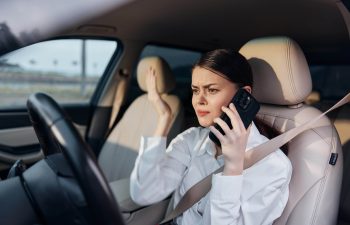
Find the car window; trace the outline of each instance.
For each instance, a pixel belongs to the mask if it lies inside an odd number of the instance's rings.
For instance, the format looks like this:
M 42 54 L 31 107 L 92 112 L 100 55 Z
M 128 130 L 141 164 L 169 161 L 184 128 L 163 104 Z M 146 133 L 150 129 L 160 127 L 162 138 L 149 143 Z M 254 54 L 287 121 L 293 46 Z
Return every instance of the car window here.
M 38 92 L 43 92 L 48 94 L 60 103 L 88 103 L 95 89 L 100 78 L 103 74 L 114 53 L 117 49 L 117 42 L 112 40 L 97 40 L 75 39 L 62 39 L 60 40 L 52 40 L 39 43 L 26 47 L 0 57 L 0 108 L 19 107 L 25 106 L 27 98 L 31 93 Z
M 321 101 L 333 101 L 338 100 L 346 95 L 350 90 L 350 65 L 310 65 L 310 69 L 313 85 L 313 91 L 319 93 Z
M 201 55 L 201 52 L 194 51 L 176 48 L 152 45 L 147 45 L 142 52 L 139 59 L 149 56 L 159 56 L 163 58 L 167 61 L 171 68 L 176 80 L 176 87 L 171 94 L 175 94 L 181 99 L 184 104 L 190 102 L 191 94 L 191 86 L 190 88 L 191 80 L 191 73 L 193 64 L 198 60 Z M 136 74 L 132 78 L 131 89 L 133 90 L 129 92 L 133 94 L 129 98 L 129 100 L 133 99 L 139 95 L 143 93 L 139 88 L 137 83 Z

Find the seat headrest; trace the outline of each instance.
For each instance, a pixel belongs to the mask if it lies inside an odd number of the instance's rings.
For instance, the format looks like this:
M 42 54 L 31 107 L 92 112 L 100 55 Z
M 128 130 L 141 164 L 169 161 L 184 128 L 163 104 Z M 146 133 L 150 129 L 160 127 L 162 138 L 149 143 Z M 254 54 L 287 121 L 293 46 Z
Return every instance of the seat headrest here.
M 156 72 L 156 79 L 157 89 L 160 94 L 167 93 L 171 92 L 175 87 L 175 78 L 172 72 L 168 63 L 162 58 L 158 56 L 153 56 L 155 57 L 146 57 L 142 59 L 141 60 L 138 65 L 137 70 L 137 79 L 139 86 L 143 91 L 147 92 L 146 77 L 147 72 L 149 68 L 150 67 L 154 68 Z
M 253 94 L 260 102 L 264 103 L 282 105 L 295 105 L 304 101 L 310 93 L 312 89 L 312 83 L 309 68 L 304 54 L 298 44 L 293 40 L 287 37 L 268 37 L 266 38 L 260 38 L 252 40 L 247 43 L 240 49 L 240 53 L 246 57 L 252 68 L 254 81 Z

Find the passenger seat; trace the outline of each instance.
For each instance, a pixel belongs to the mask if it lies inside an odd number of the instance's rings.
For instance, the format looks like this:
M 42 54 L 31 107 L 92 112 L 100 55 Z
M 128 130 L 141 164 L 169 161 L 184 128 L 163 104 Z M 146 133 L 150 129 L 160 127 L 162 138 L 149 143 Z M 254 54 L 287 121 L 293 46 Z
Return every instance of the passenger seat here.
M 288 150 L 287 155 L 293 165 L 293 171 L 289 189 L 289 197 L 288 202 L 280 218 L 276 219 L 273 225 L 326 225 L 335 224 L 337 219 L 343 164 L 340 141 L 333 125 L 327 117 L 323 117 L 310 129 L 298 135 L 287 144 Z M 240 53 L 248 59 L 253 71 L 254 85 L 253 94 L 262 105 L 257 116 L 264 123 L 279 133 L 283 133 L 320 115 L 320 111 L 313 107 L 302 104 L 313 88 L 309 68 L 305 56 L 298 44 L 288 37 L 266 37 L 249 41 L 240 49 Z M 338 156 L 337 160 L 329 160 L 334 158 Z
M 350 104 L 346 104 L 339 110 L 336 117 L 334 121 L 334 125 L 338 132 L 342 144 L 344 159 L 344 164 L 342 189 L 341 194 L 339 213 L 339 219 L 340 223 L 338 224 L 350 225 L 350 153 L 349 155 L 350 147 Z
M 146 76 L 148 68 L 151 66 L 156 69 L 157 81 L 157 88 L 163 98 L 171 107 L 173 119 L 170 126 L 170 132 L 168 136 L 168 142 L 177 135 L 181 131 L 183 122 L 183 111 L 182 106 L 178 97 L 174 95 L 168 95 L 175 87 L 175 78 L 167 62 L 160 57 L 145 57 L 139 63 L 137 69 L 137 79 L 139 87 L 146 93 L 136 98 L 125 112 L 119 123 L 115 127 L 110 134 L 102 148 L 101 152 L 98 159 L 99 164 L 109 182 L 115 181 L 124 178 L 129 178 L 136 158 L 138 153 L 141 136 L 152 136 L 157 126 L 158 115 L 153 106 L 149 101 L 147 95 Z
M 343 171 L 342 188 L 340 200 L 339 212 L 339 216 L 338 220 L 340 225 L 350 225 L 350 159 L 349 155 L 350 147 L 350 105 L 346 104 L 340 108 L 333 111 L 328 114 L 328 116 L 333 123 L 339 135 L 342 146 L 344 160 Z M 317 91 L 313 91 L 307 99 L 306 103 L 311 105 L 317 108 L 323 112 L 327 110 L 331 107 L 337 102 L 324 100 L 320 98 L 321 95 Z

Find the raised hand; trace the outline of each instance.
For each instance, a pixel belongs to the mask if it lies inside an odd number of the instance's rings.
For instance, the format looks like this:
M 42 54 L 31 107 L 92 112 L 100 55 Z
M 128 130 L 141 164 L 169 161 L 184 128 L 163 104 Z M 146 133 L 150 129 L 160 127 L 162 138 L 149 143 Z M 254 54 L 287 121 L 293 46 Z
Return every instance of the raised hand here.
M 169 124 L 170 124 L 172 115 L 170 106 L 163 100 L 159 93 L 157 89 L 156 82 L 156 72 L 154 68 L 150 67 L 147 72 L 146 81 L 148 96 L 149 101 L 152 102 L 159 116 L 158 124 L 156 130 L 155 135 L 160 136 L 166 136 L 168 132 Z
M 210 126 L 209 128 L 216 136 L 219 140 L 221 144 L 221 150 L 224 157 L 225 164 L 223 172 L 224 175 L 237 175 L 242 174 L 243 170 L 243 166 L 246 146 L 247 146 L 247 142 L 250 131 L 250 126 L 246 129 L 234 105 L 230 102 L 229 108 L 225 107 L 222 107 L 223 112 L 227 114 L 230 119 L 233 128 L 231 130 L 229 127 L 223 120 L 219 118 L 215 118 L 214 121 L 216 123 L 222 128 L 226 135 L 222 135 L 214 126 Z
M 156 84 L 156 70 L 151 67 L 150 66 L 147 72 L 146 81 L 146 82 L 148 94 L 148 99 L 152 102 L 158 101 L 160 98 L 160 96 L 157 89 Z

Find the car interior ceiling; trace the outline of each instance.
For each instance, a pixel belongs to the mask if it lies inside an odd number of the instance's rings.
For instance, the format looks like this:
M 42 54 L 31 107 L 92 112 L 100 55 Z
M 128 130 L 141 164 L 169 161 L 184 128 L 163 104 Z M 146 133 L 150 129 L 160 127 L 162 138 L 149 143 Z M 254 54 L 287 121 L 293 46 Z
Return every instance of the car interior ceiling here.
M 294 1 L 282 2 L 273 0 L 265 1 L 222 1 L 218 4 L 212 5 L 210 1 L 201 1 L 201 7 L 198 7 L 198 2 L 194 1 L 183 2 L 179 4 L 175 1 L 167 1 L 152 0 L 134 2 L 101 17 L 97 18 L 94 22 L 108 25 L 117 29 L 120 38 L 127 38 L 141 37 L 145 40 L 152 40 L 167 44 L 180 44 L 185 47 L 194 47 L 202 49 L 211 49 L 217 46 L 230 46 L 237 49 L 248 40 L 256 37 L 283 34 L 291 37 L 303 46 L 307 46 L 312 50 L 320 50 L 320 46 L 324 45 L 325 49 L 336 48 L 348 43 L 348 32 L 342 16 L 333 1 L 324 0 L 315 2 L 311 1 Z M 159 18 L 166 18 L 166 23 L 159 23 Z M 131 20 L 128 15 L 139 15 Z M 286 15 L 276 20 L 275 15 Z M 309 8 L 313 8 L 313 15 L 311 18 Z M 244 21 L 254 25 L 248 27 Z M 203 15 L 215 15 L 215 17 L 209 17 Z M 157 9 L 151 7 L 157 4 Z M 311 37 L 318 37 L 316 41 Z M 309 35 L 310 31 L 314 35 Z

